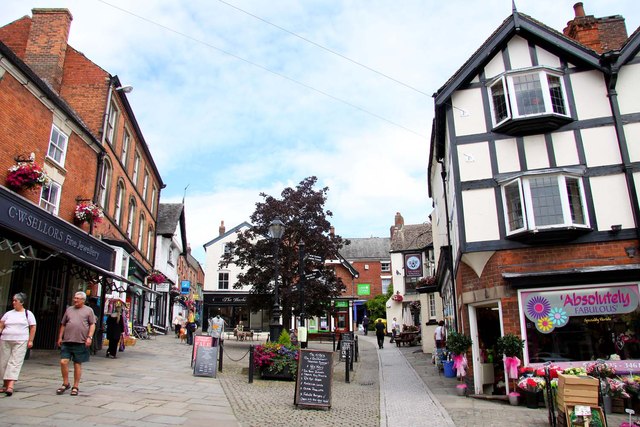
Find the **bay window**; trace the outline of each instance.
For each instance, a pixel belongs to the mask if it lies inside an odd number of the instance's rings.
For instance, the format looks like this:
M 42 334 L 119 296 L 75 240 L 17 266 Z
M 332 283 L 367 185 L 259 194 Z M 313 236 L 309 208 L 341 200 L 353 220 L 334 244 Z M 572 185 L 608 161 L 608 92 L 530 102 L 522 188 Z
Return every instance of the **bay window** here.
M 589 229 L 589 224 L 582 181 L 581 177 L 565 174 L 545 174 L 519 177 L 503 184 L 502 193 L 507 235 L 528 231 L 562 228 L 576 228 Z

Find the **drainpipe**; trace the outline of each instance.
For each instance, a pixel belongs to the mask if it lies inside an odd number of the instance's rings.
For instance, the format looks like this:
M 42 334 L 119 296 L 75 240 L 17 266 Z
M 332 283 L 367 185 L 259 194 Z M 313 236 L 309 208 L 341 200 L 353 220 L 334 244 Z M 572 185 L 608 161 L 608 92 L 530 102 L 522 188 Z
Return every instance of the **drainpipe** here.
M 609 99 L 619 150 L 623 163 L 623 167 L 629 195 L 632 203 L 632 209 L 636 233 L 636 237 L 640 240 L 640 230 L 639 226 L 640 210 L 640 203 L 638 199 L 636 186 L 633 174 L 633 169 L 630 160 L 628 150 L 623 144 L 626 140 L 623 128 L 622 120 L 619 109 L 619 105 L 617 101 L 617 96 L 616 86 L 619 73 L 619 67 L 613 63 L 619 58 L 619 52 L 608 52 L 603 55 L 603 60 L 609 68 L 609 74 L 605 76 L 607 84 L 607 94 Z
M 441 166 L 442 170 L 441 175 L 443 187 L 443 192 L 444 198 L 447 233 L 447 242 L 450 249 L 450 255 L 448 265 L 451 280 L 453 297 L 454 319 L 454 328 L 457 332 L 457 304 L 456 285 L 453 266 L 453 250 L 451 240 L 451 226 L 448 213 L 448 201 L 446 187 L 446 178 L 447 174 L 443 159 L 438 159 L 437 161 Z

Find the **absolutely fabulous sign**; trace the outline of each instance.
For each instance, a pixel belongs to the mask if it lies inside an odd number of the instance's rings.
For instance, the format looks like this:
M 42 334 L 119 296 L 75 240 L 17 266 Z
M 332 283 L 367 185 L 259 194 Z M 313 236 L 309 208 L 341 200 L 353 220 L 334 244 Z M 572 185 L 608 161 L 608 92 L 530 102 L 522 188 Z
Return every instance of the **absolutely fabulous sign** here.
M 536 329 L 542 333 L 549 333 L 566 325 L 571 317 L 598 316 L 594 319 L 605 318 L 609 315 L 631 313 L 637 309 L 640 299 L 637 284 L 587 288 L 566 288 L 547 291 L 521 292 L 524 313 L 527 318 L 536 325 Z

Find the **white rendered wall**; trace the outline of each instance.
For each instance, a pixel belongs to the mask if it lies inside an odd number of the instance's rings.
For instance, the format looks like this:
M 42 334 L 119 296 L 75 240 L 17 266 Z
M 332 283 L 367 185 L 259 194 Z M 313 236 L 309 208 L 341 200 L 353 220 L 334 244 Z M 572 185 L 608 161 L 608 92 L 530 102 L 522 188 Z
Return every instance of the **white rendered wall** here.
M 528 42 L 521 37 L 515 35 L 508 43 L 508 51 L 511 67 L 514 70 L 531 67 L 532 65 Z
M 614 127 L 612 126 L 585 129 L 581 131 L 586 160 L 589 167 L 617 164 L 621 164 L 621 160 L 617 138 Z
M 578 119 L 582 120 L 594 118 L 611 116 L 611 110 L 609 104 L 606 87 L 602 74 L 597 71 L 589 71 L 572 74 L 570 74 L 571 83 L 577 111 Z
M 469 242 L 475 242 L 491 240 L 499 240 L 500 238 L 494 189 L 483 189 L 464 191 L 462 195 L 464 210 L 464 219 L 466 234 L 466 240 Z
M 624 125 L 624 131 L 628 147 L 630 159 L 633 163 L 634 162 L 640 161 L 640 123 L 635 123 L 631 124 Z
M 620 72 L 616 86 L 616 90 L 618 94 L 618 102 L 621 114 L 627 114 L 640 112 L 640 88 L 638 84 L 638 77 L 640 74 L 640 64 L 632 64 L 623 67 Z
M 452 105 L 455 107 L 453 112 L 454 122 L 456 129 L 456 136 L 467 135 L 482 133 L 487 131 L 486 127 L 481 89 L 469 89 L 459 91 L 453 94 L 452 99 Z
M 579 164 L 579 160 L 575 137 L 574 133 L 571 131 L 566 132 L 552 133 L 552 142 L 557 166 L 566 166 Z
M 593 203 L 596 213 L 598 229 L 603 231 L 611 229 L 611 225 L 616 225 L 621 224 L 623 228 L 634 228 L 632 210 L 627 190 L 625 178 L 622 173 L 617 175 L 594 177 L 589 179 L 593 196 Z
M 527 165 L 528 170 L 536 169 L 547 168 L 549 167 L 549 158 L 544 135 L 532 135 L 524 137 L 524 148 Z
M 235 289 L 234 286 L 237 282 L 237 276 L 244 271 L 234 264 L 230 264 L 226 267 L 221 269 L 218 265 L 223 254 L 225 243 L 234 242 L 237 238 L 237 234 L 234 232 L 206 247 L 205 277 L 204 290 L 209 291 L 234 292 L 248 292 L 251 286 L 245 286 L 241 289 Z M 219 272 L 225 272 L 229 273 L 229 285 L 228 289 L 218 289 Z
M 517 143 L 515 138 L 509 138 L 511 139 L 497 140 L 495 143 L 498 168 L 499 173 L 515 172 L 520 170 L 520 166 Z
M 491 178 L 492 174 L 490 156 L 488 144 L 487 142 L 482 142 L 478 143 L 461 145 L 457 147 L 459 168 L 460 172 L 460 182 Z

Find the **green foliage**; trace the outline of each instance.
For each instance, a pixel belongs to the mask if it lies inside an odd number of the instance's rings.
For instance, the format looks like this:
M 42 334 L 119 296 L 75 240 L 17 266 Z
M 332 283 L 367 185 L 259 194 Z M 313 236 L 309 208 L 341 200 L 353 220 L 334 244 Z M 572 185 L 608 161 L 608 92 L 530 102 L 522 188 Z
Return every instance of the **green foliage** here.
M 234 288 L 238 289 L 248 285 L 251 289 L 248 301 L 250 310 L 255 312 L 261 309 L 269 310 L 273 305 L 274 284 L 276 257 L 276 247 L 278 252 L 279 292 L 283 309 L 283 318 L 290 318 L 291 313 L 299 313 L 300 292 L 297 286 L 299 278 L 299 242 L 305 242 L 305 254 L 312 254 L 325 259 L 335 259 L 338 251 L 348 242 L 338 235 L 330 233 L 331 224 L 327 219 L 333 215 L 331 211 L 324 209 L 328 191 L 327 187 L 317 190 L 314 187 L 317 181 L 317 177 L 307 177 L 294 188 L 288 187 L 283 190 L 279 199 L 261 192 L 264 201 L 256 203 L 256 208 L 250 219 L 252 227 L 238 233 L 236 241 L 228 244 L 227 249 L 220 262 L 220 267 L 225 268 L 233 264 L 244 270 L 239 276 Z M 336 275 L 334 267 L 308 260 L 304 264 L 304 275 L 316 270 L 320 272 L 319 277 L 305 280 L 304 293 L 304 313 L 310 316 L 325 315 L 332 299 L 338 298 L 346 287 Z M 269 223 L 276 218 L 280 219 L 286 226 L 283 237 L 278 241 L 268 238 Z
M 292 345 L 290 337 L 290 335 L 286 329 L 283 329 L 280 335 L 277 343 L 285 346 L 290 346 Z
M 472 343 L 471 338 L 463 334 L 453 331 L 447 334 L 446 342 L 446 346 L 447 350 L 456 355 L 463 354 L 471 347 Z
M 371 320 L 369 327 L 370 330 L 374 330 L 374 320 L 378 318 L 386 318 L 386 303 L 389 298 L 393 295 L 393 287 L 391 284 L 385 294 L 378 295 L 373 298 L 365 303 L 368 315 Z
M 498 338 L 496 344 L 496 351 L 499 356 L 503 354 L 507 357 L 521 357 L 522 350 L 524 346 L 524 341 L 519 336 L 512 334 L 507 334 L 503 336 Z

